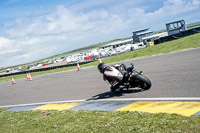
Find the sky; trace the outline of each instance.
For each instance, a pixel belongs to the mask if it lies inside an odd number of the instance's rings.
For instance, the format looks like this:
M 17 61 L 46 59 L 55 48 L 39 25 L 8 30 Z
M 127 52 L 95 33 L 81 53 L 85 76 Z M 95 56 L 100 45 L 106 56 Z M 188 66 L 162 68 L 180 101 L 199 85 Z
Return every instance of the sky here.
M 184 19 L 187 24 L 200 21 L 200 0 L 0 0 L 0 67 L 6 67 L 30 62 L 47 57 L 62 53 L 89 45 L 120 38 L 131 37 L 134 30 L 145 28 L 150 28 L 151 31 L 155 31 L 165 29 L 165 25 L 166 23 Z

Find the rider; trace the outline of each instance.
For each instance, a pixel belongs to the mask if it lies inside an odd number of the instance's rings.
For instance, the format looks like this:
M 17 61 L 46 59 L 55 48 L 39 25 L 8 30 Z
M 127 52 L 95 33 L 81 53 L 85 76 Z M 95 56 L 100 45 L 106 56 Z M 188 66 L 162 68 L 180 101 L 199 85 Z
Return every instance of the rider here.
M 119 65 L 117 64 L 114 66 L 107 66 L 103 63 L 100 63 L 98 66 L 98 68 L 99 72 L 103 74 L 103 78 L 106 82 L 106 79 L 111 85 L 110 89 L 112 90 L 110 91 L 114 91 L 118 88 L 119 88 L 120 85 L 123 84 L 125 78 L 127 73 L 126 72 L 126 66 L 123 64 Z

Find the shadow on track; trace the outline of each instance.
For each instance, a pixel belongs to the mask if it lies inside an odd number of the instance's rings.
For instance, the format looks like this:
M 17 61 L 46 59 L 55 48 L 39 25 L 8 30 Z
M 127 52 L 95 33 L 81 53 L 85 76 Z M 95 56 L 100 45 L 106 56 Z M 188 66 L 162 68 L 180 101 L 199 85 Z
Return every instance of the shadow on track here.
M 145 91 L 146 90 L 140 89 L 138 90 L 127 90 L 112 92 L 110 91 L 106 92 L 96 95 L 91 98 L 86 100 L 86 101 L 93 100 L 106 99 L 106 98 L 117 97 L 123 96 L 125 94 L 133 93 L 137 93 Z

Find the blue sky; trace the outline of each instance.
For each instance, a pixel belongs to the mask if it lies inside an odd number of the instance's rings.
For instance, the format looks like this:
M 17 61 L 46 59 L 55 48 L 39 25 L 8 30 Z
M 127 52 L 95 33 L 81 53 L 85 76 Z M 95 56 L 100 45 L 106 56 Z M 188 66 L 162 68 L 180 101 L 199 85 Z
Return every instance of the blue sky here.
M 166 23 L 182 19 L 184 19 L 187 24 L 200 21 L 200 0 L 0 0 L 0 67 L 16 65 L 33 61 L 57 54 L 65 52 L 88 45 L 119 38 L 129 37 L 132 36 L 132 31 L 139 29 L 148 27 L 153 31 L 164 29 Z

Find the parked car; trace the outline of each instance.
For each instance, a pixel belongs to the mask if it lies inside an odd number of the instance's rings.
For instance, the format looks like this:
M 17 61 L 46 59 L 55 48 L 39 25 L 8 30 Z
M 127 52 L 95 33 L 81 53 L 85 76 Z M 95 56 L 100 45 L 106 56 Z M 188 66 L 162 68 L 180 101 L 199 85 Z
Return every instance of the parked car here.
M 137 43 L 133 44 L 132 43 L 131 50 L 135 50 L 139 49 L 144 48 L 147 46 L 143 44 L 145 43 L 141 42 L 141 43 Z

